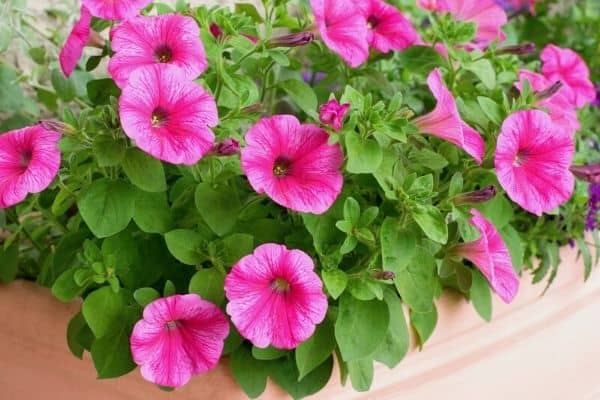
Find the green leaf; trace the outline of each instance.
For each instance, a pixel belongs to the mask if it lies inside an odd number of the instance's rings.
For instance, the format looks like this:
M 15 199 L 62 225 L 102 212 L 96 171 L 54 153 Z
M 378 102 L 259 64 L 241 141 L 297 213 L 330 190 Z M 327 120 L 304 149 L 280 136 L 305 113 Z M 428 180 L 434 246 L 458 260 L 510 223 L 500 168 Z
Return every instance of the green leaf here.
M 127 176 L 134 185 L 143 190 L 149 192 L 163 192 L 167 190 L 165 175 L 162 163 L 156 159 L 136 148 L 128 148 L 122 163 L 124 171 Z
M 438 316 L 437 311 L 434 305 L 432 310 L 426 313 L 420 313 L 410 309 L 410 317 L 411 323 L 417 332 L 420 345 L 421 348 L 424 344 L 430 337 L 434 330 L 437 323 Z
M 489 322 L 492 316 L 492 300 L 490 288 L 486 278 L 477 270 L 472 270 L 472 282 L 469 294 L 470 299 L 475 309 L 483 319 Z
M 412 163 L 416 164 L 421 165 L 433 171 L 438 171 L 443 169 L 448 165 L 448 161 L 441 155 L 431 150 L 426 148 L 422 149 L 417 149 L 410 152 L 409 158 Z
M 278 359 L 287 355 L 289 352 L 288 350 L 273 348 L 275 347 L 259 348 L 253 345 L 252 352 L 253 357 L 259 360 L 265 360 L 265 361 Z
M 354 250 L 358 243 L 358 241 L 357 237 L 353 236 L 347 236 L 340 248 L 340 254 L 344 255 L 349 253 Z
M 482 96 L 478 96 L 477 101 L 486 116 L 494 125 L 499 126 L 502 124 L 503 118 L 503 112 L 502 107 L 493 100 L 487 97 Z
M 231 354 L 229 364 L 232 374 L 236 381 L 247 395 L 251 398 L 255 398 L 262 394 L 266 387 L 267 378 L 269 373 L 269 362 L 257 360 L 251 355 L 251 351 L 244 346 L 240 346 L 236 351 Z
M 449 197 L 453 197 L 461 193 L 463 189 L 463 177 L 461 172 L 456 172 L 452 177 L 449 186 L 448 192 Z
M 592 258 L 591 253 L 588 247 L 583 238 L 577 238 L 576 240 L 579 251 L 582 256 L 584 263 L 584 279 L 587 280 L 591 274 L 592 268 Z
M 141 307 L 145 307 L 152 302 L 157 299 L 161 297 L 159 292 L 155 289 L 150 287 L 143 287 L 145 288 L 140 288 L 136 290 L 133 294 L 135 300 Z
M 366 227 L 373 223 L 374 221 L 377 217 L 379 213 L 379 208 L 375 206 L 372 206 L 368 208 L 361 214 L 357 226 L 363 228 L 361 227 Z
M 506 224 L 503 228 L 499 230 L 500 235 L 501 235 L 509 251 L 511 258 L 512 265 L 516 272 L 519 273 L 523 264 L 525 250 L 523 246 L 522 240 L 518 232 L 510 224 Z
M 358 202 L 352 197 L 347 197 L 344 203 L 344 219 L 352 224 L 352 226 L 356 226 L 360 217 L 360 206 Z
M 133 216 L 135 208 L 136 191 L 127 183 L 121 180 L 113 181 L 106 179 L 101 179 L 93 182 L 89 188 L 80 196 L 77 202 L 82 217 L 94 235 L 100 238 L 111 236 L 125 229 Z
M 380 233 L 380 237 L 382 252 L 382 262 L 384 270 L 396 273 L 406 268 L 414 254 L 417 246 L 416 239 L 416 235 L 411 230 L 401 227 L 400 222 L 397 218 L 386 217 L 381 227 Z
M 374 372 L 373 361 L 369 358 L 364 358 L 356 360 L 348 361 L 347 363 L 348 371 L 352 385 L 353 389 L 359 392 L 364 392 L 369 390 L 371 386 L 373 380 Z
M 446 64 L 445 59 L 435 50 L 429 46 L 412 46 L 396 54 L 397 62 L 401 67 L 416 73 L 427 74 L 435 68 Z
M 481 81 L 487 89 L 491 90 L 496 87 L 496 74 L 494 69 L 490 61 L 486 59 L 480 59 L 472 63 L 464 65 L 464 68 L 474 73 Z
M 112 378 L 124 375 L 133 370 L 136 366 L 132 359 L 129 340 L 131 331 L 129 324 L 122 321 L 118 330 L 112 334 L 104 336 L 95 340 L 91 347 L 91 353 L 93 362 L 97 372 L 97 378 L 100 379 Z
M 220 304 L 225 300 L 224 287 L 224 282 L 225 276 L 217 268 L 206 268 L 200 270 L 194 274 L 190 281 L 188 289 L 189 293 L 193 293 L 197 294 L 206 300 L 216 304 Z
M 345 361 L 356 360 L 363 358 L 373 353 L 385 337 L 389 322 L 389 313 L 385 303 L 377 300 L 363 301 L 355 299 L 352 295 L 345 293 L 340 298 L 338 315 L 335 326 L 335 336 L 343 358 Z
M 245 14 L 253 20 L 254 22 L 259 24 L 263 22 L 263 19 L 258 11 L 254 5 L 250 3 L 236 3 L 235 6 L 235 14 L 241 14 L 241 13 Z
M 421 228 L 428 238 L 438 243 L 446 244 L 448 239 L 448 226 L 443 215 L 436 207 L 429 205 L 419 205 L 411 210 L 413 218 Z
M 92 150 L 97 160 L 100 167 L 106 167 L 119 165 L 125 156 L 126 146 L 126 142 L 123 140 L 117 140 L 107 135 L 100 135 L 95 137 L 92 147 Z
M 87 92 L 89 100 L 95 105 L 105 105 L 110 103 L 110 98 L 113 97 L 118 98 L 121 92 L 114 82 L 111 78 L 104 78 L 102 79 L 92 80 L 87 83 Z
M 345 290 L 348 283 L 348 278 L 345 272 L 341 270 L 337 269 L 333 269 L 329 270 L 322 270 L 321 275 L 326 288 L 328 292 L 332 298 L 337 299 L 341 294 Z
M 8 248 L 4 248 L 4 246 L 0 246 L 0 280 L 4 283 L 9 283 L 13 281 L 16 277 L 18 272 L 19 258 L 19 241 L 15 240 Z
M 298 346 L 295 351 L 296 361 L 296 365 L 299 372 L 299 380 L 303 379 L 305 376 L 316 368 L 332 355 L 336 345 L 334 333 L 334 327 L 331 321 L 326 318 L 321 324 L 317 326 L 315 332 L 312 337 Z
M 318 116 L 316 110 L 318 106 L 318 100 L 316 95 L 311 86 L 306 83 L 302 80 L 295 79 L 280 81 L 279 85 L 290 97 L 298 107 L 308 115 L 317 120 Z
M 379 346 L 373 355 L 374 359 L 383 363 L 390 368 L 394 368 L 404 357 L 408 351 L 410 342 L 408 329 L 404 315 L 401 301 L 393 290 L 388 289 L 384 291 L 384 300 L 388 307 L 390 318 L 389 326 L 384 340 Z
M 74 278 L 75 274 L 78 270 L 74 267 L 63 272 L 56 280 L 52 286 L 51 290 L 53 295 L 60 300 L 64 302 L 69 302 L 79 295 L 84 291 L 86 287 L 84 286 L 77 285 Z
M 224 252 L 222 260 L 225 266 L 230 266 L 239 261 L 242 257 L 252 253 L 254 249 L 254 238 L 252 235 L 241 233 L 235 233 L 223 238 L 222 243 L 224 248 Z
M 20 109 L 25 101 L 25 98 L 21 89 L 18 83 L 17 74 L 13 69 L 2 63 L 0 63 L 0 110 L 8 112 L 12 111 L 16 111 Z
M 503 195 L 496 195 L 493 199 L 484 203 L 477 204 L 476 208 L 480 210 L 485 217 L 490 220 L 497 229 L 502 229 L 514 218 L 514 211 L 512 203 Z
M 68 324 L 67 331 L 67 343 L 71 353 L 81 360 L 85 349 L 83 341 L 93 340 L 93 335 L 86 323 L 80 311 L 74 316 L 72 317 Z
M 120 324 L 125 305 L 125 300 L 122 291 L 116 294 L 109 286 L 105 286 L 89 294 L 85 299 L 82 306 L 82 313 L 88 325 L 96 338 L 100 338 L 114 331 Z
M 241 207 L 240 201 L 236 191 L 230 187 L 224 186 L 214 188 L 208 183 L 199 183 L 196 189 L 195 196 L 195 201 L 198 211 L 211 230 L 219 236 L 223 236 L 231 231 L 235 224 Z
M 435 275 L 437 266 L 434 257 L 424 249 L 418 246 L 412 259 L 406 267 L 395 271 L 395 276 L 394 283 L 403 301 L 412 309 L 418 312 L 429 312 L 432 308 L 436 285 L 436 279 Z
M 196 232 L 191 230 L 182 229 L 178 229 L 169 232 L 164 236 L 168 248 L 172 255 L 179 261 L 184 264 L 191 265 L 197 265 L 203 262 L 206 258 L 204 250 L 207 245 L 206 241 L 203 236 Z
M 312 394 L 317 392 L 325 386 L 330 379 L 333 367 L 333 357 L 329 357 L 325 362 L 312 371 L 301 380 L 298 379 L 298 372 L 293 358 L 290 357 L 274 361 L 271 367 L 271 375 L 272 379 L 295 399 L 301 399 Z
M 138 190 L 135 202 L 135 209 L 133 219 L 138 226 L 143 232 L 152 233 L 165 233 L 170 229 L 173 223 L 171 211 L 167 200 L 167 196 L 166 192 L 158 193 L 154 193 Z
M 67 102 L 73 100 L 76 95 L 76 89 L 73 81 L 65 77 L 60 70 L 56 68 L 51 71 L 51 83 L 57 94 L 60 99 Z
M 354 174 L 367 173 L 375 173 L 383 161 L 383 153 L 379 144 L 374 140 L 361 138 L 360 135 L 352 131 L 345 134 L 345 139 L 348 161 L 346 167 L 347 171 Z

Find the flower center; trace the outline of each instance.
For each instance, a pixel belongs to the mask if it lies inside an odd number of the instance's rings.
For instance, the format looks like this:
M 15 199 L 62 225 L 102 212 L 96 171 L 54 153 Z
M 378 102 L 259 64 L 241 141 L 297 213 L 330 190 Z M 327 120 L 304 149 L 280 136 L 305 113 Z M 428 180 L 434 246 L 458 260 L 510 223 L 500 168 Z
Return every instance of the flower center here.
M 32 151 L 28 149 L 23 151 L 20 156 L 20 165 L 25 169 L 28 167 L 30 162 L 31 162 L 32 156 Z
M 519 149 L 515 157 L 515 160 L 513 161 L 513 165 L 519 167 L 523 166 L 527 161 L 529 157 L 529 153 L 528 150 L 524 149 Z
M 371 16 L 368 17 L 367 22 L 367 27 L 370 29 L 374 29 L 379 25 L 380 21 L 376 16 L 371 15 Z
M 155 55 L 158 62 L 162 63 L 166 63 L 170 62 L 173 56 L 173 55 L 172 51 L 170 47 L 166 45 L 159 45 L 155 50 Z
M 163 124 L 162 123 L 166 121 L 167 117 L 167 112 L 163 109 L 160 107 L 156 107 L 152 113 L 151 116 L 151 123 L 152 127 L 158 127 Z
M 274 176 L 279 177 L 281 177 L 289 175 L 291 168 L 292 164 L 290 159 L 286 157 L 280 156 L 275 161 L 273 168 L 273 172 Z
M 175 330 L 176 329 L 181 325 L 180 321 L 176 320 L 172 320 L 165 323 L 165 329 L 169 331 Z
M 271 288 L 277 292 L 280 293 L 286 293 L 290 291 L 290 285 L 288 281 L 282 278 L 276 278 L 272 280 L 271 284 Z

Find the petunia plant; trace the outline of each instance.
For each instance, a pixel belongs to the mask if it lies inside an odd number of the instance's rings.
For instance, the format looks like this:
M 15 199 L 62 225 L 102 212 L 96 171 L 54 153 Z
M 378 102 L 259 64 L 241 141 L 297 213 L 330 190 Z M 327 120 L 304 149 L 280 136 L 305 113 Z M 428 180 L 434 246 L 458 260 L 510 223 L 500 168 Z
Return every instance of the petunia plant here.
M 69 34 L 49 34 L 31 23 L 23 5 L 11 0 L 5 9 L 20 34 L 0 50 L 27 50 L 36 67 L 18 70 L 5 52 L 0 62 L 0 115 L 3 119 L 0 150 L 0 279 L 7 283 L 18 277 L 35 280 L 65 303 L 81 297 L 81 309 L 66 326 L 69 349 L 79 358 L 89 351 L 100 378 L 115 378 L 138 368 L 143 378 L 165 390 L 181 387 L 226 358 L 235 379 L 250 398 L 263 393 L 268 377 L 297 399 L 317 392 L 326 385 L 337 362 L 342 381 L 363 392 L 371 387 L 374 361 L 395 368 L 409 350 L 409 328 L 414 330 L 422 348 L 437 326 L 437 300 L 446 289 L 460 293 L 486 321 L 492 318 L 492 296 L 510 304 L 529 279 L 549 286 L 560 271 L 559 247 L 571 245 L 581 253 L 587 278 L 596 262 L 590 249 L 599 246 L 600 174 L 599 102 L 597 95 L 600 10 L 589 0 L 562 11 L 558 0 L 267 0 L 228 7 L 136 1 L 86 0 L 61 14 L 73 22 Z M 579 35 L 565 35 L 568 20 Z

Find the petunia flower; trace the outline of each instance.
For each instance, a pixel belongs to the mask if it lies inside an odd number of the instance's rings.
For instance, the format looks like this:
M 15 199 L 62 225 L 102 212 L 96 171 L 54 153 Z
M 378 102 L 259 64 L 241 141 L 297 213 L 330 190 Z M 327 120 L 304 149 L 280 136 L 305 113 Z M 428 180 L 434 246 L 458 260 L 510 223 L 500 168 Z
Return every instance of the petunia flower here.
M 300 124 L 296 117 L 289 115 L 278 115 L 260 120 L 245 134 L 246 145 L 241 151 L 241 160 L 242 168 L 254 190 L 259 193 L 265 193 L 275 202 L 294 211 L 318 214 L 326 212 L 331 206 L 341 191 L 343 179 L 340 169 L 343 162 L 343 156 L 339 144 L 328 145 L 329 134 L 318 126 L 309 124 Z
M 229 156 L 237 154 L 240 152 L 240 147 L 238 141 L 232 138 L 227 138 L 214 145 L 212 152 L 213 153 L 220 156 Z
M 119 111 L 121 124 L 126 135 L 135 141 L 136 146 L 156 158 L 175 164 L 194 165 L 214 146 L 214 135 L 210 128 L 216 126 L 218 119 L 216 104 L 212 96 L 194 82 L 188 80 L 181 69 L 174 66 L 157 64 L 136 70 L 132 75 L 127 86 L 123 90 L 119 100 Z
M 124 22 L 115 28 L 112 33 L 112 48 L 116 53 L 110 59 L 108 68 L 111 75 L 119 87 L 123 88 L 127 83 L 129 76 L 138 68 L 159 64 L 167 64 L 179 67 L 186 79 L 192 80 L 205 71 L 208 66 L 204 48 L 200 38 L 200 30 L 193 18 L 176 14 L 167 14 L 153 17 L 140 16 Z
M 468 221 L 480 232 L 480 238 L 474 241 L 458 245 L 453 250 L 454 253 L 471 261 L 482 273 L 486 278 L 494 292 L 506 303 L 510 303 L 517 294 L 519 286 L 519 280 L 512 265 L 510 254 L 502 238 L 493 224 L 489 221 L 476 209 L 471 209 L 472 218 Z
M 397 8 L 381 0 L 365 0 L 363 10 L 367 23 L 367 40 L 370 46 L 383 53 L 386 53 L 392 50 L 402 50 L 413 45 L 421 42 L 420 37 L 409 20 L 405 18 Z
M 282 245 L 267 243 L 256 248 L 253 254 L 245 256 L 235 264 L 225 280 L 225 291 L 228 301 L 226 310 L 241 335 L 252 342 L 256 347 L 263 348 L 270 346 L 282 349 L 293 349 L 313 335 L 316 325 L 324 320 L 328 306 L 327 299 L 322 289 L 322 282 L 314 271 L 314 263 L 307 254 L 299 250 L 290 250 Z
M 88 9 L 82 5 L 80 9 L 80 16 L 74 25 L 59 53 L 59 61 L 61 69 L 64 75 L 68 77 L 76 67 L 83 53 L 83 50 L 90 36 L 91 27 L 91 21 L 92 17 Z
M 563 90 L 567 98 L 574 107 L 580 108 L 592 103 L 596 98 L 596 91 L 594 86 L 590 80 L 590 74 L 589 69 L 584 61 L 579 54 L 570 49 L 561 48 L 554 45 L 547 45 L 542 51 L 540 57 L 542 61 L 542 73 L 549 81 L 561 81 L 565 86 Z
M 552 86 L 557 82 L 552 82 L 542 75 L 528 70 L 521 70 L 519 73 L 519 81 L 515 86 L 521 91 L 524 81 L 528 81 L 533 92 L 539 94 L 539 98 L 536 105 L 547 110 L 553 122 L 572 135 L 581 128 L 577 114 L 571 103 L 566 97 L 567 93 L 564 90 L 564 85 L 555 90 Z
M 421 8 L 430 11 L 439 11 L 444 9 L 448 6 L 445 6 L 445 0 L 417 0 L 417 5 Z
M 493 0 L 438 0 L 437 9 L 441 11 L 449 12 L 454 19 L 465 22 L 474 22 L 477 26 L 475 41 L 480 46 L 486 46 L 494 40 L 503 41 L 506 36 L 502 30 L 502 26 L 508 21 L 505 11 Z
M 472 156 L 480 164 L 485 153 L 485 144 L 479 133 L 463 121 L 459 114 L 455 99 L 445 85 L 441 76 L 440 70 L 436 68 L 428 75 L 427 82 L 429 87 L 437 102 L 435 109 L 427 114 L 416 118 L 413 122 L 418 128 L 420 132 L 433 135 L 450 142 L 462 149 Z
M 344 119 L 350 107 L 349 103 L 340 104 L 335 98 L 319 106 L 319 119 L 322 124 L 331 126 L 336 132 L 342 129 Z
M 589 193 L 588 210 L 585 221 L 585 231 L 592 231 L 596 229 L 600 229 L 600 226 L 598 222 L 598 216 L 600 213 L 600 183 L 593 183 L 589 185 L 588 191 Z
M 175 295 L 155 300 L 144 308 L 143 318 L 136 323 L 130 338 L 130 346 L 134 362 L 139 365 L 143 378 L 162 387 L 179 387 L 185 385 L 191 377 L 212 369 L 218 362 L 222 353 L 224 342 L 229 332 L 229 324 L 225 315 L 218 307 L 195 294 Z
M 600 184 L 600 163 L 595 164 L 579 165 L 574 165 L 570 167 L 570 171 L 579 179 L 595 184 Z
M 369 51 L 367 39 L 367 22 L 365 17 L 360 9 L 353 0 L 310 0 L 311 7 L 322 39 L 327 47 L 339 55 L 352 67 L 357 67 L 366 61 L 369 55 Z
M 574 177 L 569 170 L 574 154 L 574 145 L 572 136 L 553 123 L 549 116 L 545 112 L 537 110 L 517 111 L 504 120 L 498 140 L 495 156 L 495 166 L 499 182 L 512 200 L 526 210 L 539 216 L 543 213 L 551 211 L 568 200 L 573 192 L 574 184 Z
M 17 204 L 24 200 L 29 193 L 38 193 L 46 189 L 51 183 L 57 174 L 60 167 L 60 152 L 58 148 L 58 142 L 61 135 L 57 132 L 45 129 L 42 125 L 36 125 L 0 134 L 0 208 L 7 208 Z
M 81 0 L 83 6 L 87 7 L 92 15 L 98 18 L 110 20 L 125 20 L 133 17 L 139 14 L 140 10 L 152 3 L 152 0 Z

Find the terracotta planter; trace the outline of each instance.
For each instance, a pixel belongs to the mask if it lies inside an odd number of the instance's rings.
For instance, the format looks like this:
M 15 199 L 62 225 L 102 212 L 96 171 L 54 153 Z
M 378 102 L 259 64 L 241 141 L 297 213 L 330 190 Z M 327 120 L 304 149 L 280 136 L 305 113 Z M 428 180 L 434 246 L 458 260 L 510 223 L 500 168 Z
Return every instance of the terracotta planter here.
M 350 387 L 342 388 L 336 371 L 331 382 L 315 399 L 434 399 L 438 398 L 465 399 L 600 399 L 600 381 L 597 377 L 600 366 L 600 344 L 597 339 L 600 322 L 600 275 L 595 273 L 587 283 L 583 283 L 583 268 L 574 251 L 566 249 L 562 252 L 563 262 L 556 282 L 544 297 L 539 297 L 544 285 L 531 286 L 527 275 L 516 301 L 508 307 L 495 300 L 493 322 L 488 324 L 481 320 L 467 302 L 457 295 L 448 292 L 438 301 L 439 321 L 434 334 L 421 353 L 415 348 L 395 370 L 389 370 L 381 364 L 376 367 L 374 384 L 370 393 L 356 393 Z M 27 282 L 17 282 L 0 288 L 0 314 L 3 320 L 0 326 L 0 383 L 2 398 L 21 400 L 42 398 L 52 400 L 109 399 L 113 400 L 182 399 L 245 399 L 224 364 L 210 373 L 193 379 L 189 385 L 172 393 L 162 392 L 141 379 L 137 371 L 117 380 L 97 381 L 91 359 L 78 360 L 69 353 L 65 339 L 66 324 L 79 304 L 63 304 L 52 298 L 49 291 Z M 274 385 L 269 385 L 262 399 L 285 399 L 285 394 Z

